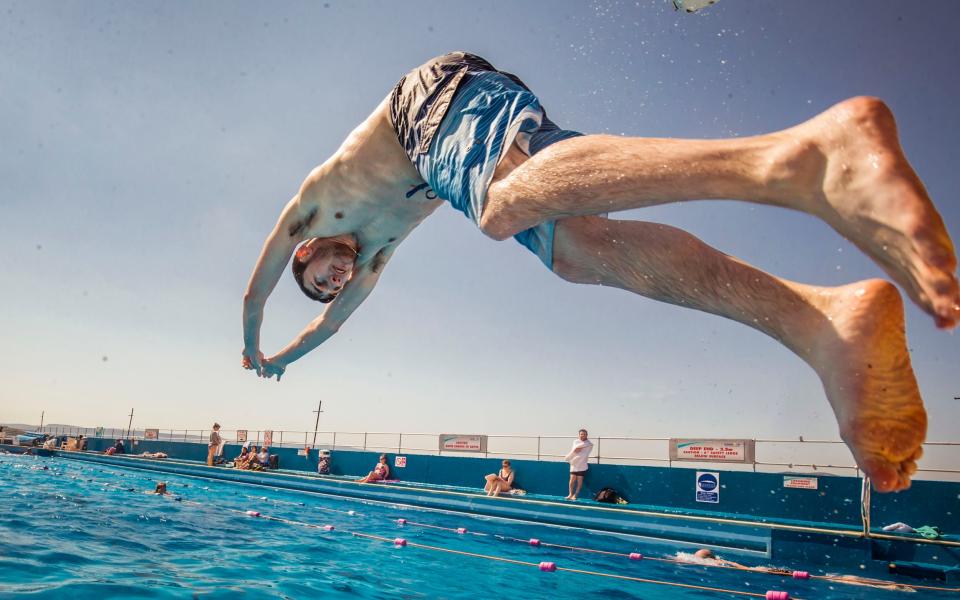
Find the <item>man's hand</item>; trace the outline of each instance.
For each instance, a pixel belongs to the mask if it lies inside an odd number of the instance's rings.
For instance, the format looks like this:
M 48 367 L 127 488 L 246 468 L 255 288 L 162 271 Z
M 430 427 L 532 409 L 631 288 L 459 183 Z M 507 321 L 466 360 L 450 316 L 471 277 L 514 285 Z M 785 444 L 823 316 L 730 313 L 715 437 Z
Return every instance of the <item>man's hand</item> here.
M 269 359 L 265 359 L 262 364 L 262 377 L 269 379 L 274 376 L 276 376 L 278 383 L 285 371 L 286 365 L 276 357 L 272 357 Z
M 264 357 L 263 353 L 258 350 L 253 351 L 246 349 L 242 353 L 242 365 L 244 369 L 250 370 L 254 370 L 258 376 L 263 376 L 263 371 Z

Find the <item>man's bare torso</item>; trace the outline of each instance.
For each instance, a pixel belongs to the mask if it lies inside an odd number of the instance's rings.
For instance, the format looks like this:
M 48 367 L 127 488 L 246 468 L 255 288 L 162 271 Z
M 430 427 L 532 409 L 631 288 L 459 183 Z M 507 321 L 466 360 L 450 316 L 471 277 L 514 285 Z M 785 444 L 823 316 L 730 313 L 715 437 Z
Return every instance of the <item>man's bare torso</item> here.
M 298 234 L 306 238 L 353 234 L 359 246 L 358 265 L 366 264 L 382 250 L 398 243 L 442 203 L 424 182 L 401 147 L 389 118 L 388 104 L 385 99 L 364 122 L 354 129 L 334 155 L 322 165 L 314 169 L 306 179 L 300 192 L 301 214 L 307 215 Z

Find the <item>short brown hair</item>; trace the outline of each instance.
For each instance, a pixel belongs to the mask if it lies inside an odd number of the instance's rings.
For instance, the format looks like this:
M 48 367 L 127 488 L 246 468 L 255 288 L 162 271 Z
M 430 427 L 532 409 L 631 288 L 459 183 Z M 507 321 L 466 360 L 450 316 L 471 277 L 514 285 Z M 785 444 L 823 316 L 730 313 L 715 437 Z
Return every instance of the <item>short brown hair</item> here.
M 310 299 L 323 303 L 328 303 L 335 299 L 338 294 L 319 294 L 315 288 L 305 285 L 303 275 L 306 267 L 315 254 L 307 248 L 309 241 L 300 246 L 294 254 L 291 266 L 291 270 L 295 280 L 303 293 Z

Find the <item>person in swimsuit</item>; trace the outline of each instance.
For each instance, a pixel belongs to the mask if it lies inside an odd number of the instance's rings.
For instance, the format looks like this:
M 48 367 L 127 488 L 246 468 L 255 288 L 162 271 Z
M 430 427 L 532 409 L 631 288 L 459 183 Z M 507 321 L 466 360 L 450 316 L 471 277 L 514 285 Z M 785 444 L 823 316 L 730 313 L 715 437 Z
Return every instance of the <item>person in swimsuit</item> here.
M 718 566 L 782 576 L 791 577 L 794 572 L 793 570 L 779 567 L 759 566 L 750 567 L 736 562 L 724 559 L 716 555 L 711 549 L 701 548 L 691 555 L 684 552 L 677 552 L 676 561 L 711 566 Z M 828 574 L 819 577 L 832 581 L 840 583 L 885 589 L 895 591 L 914 592 L 917 590 L 910 586 L 894 582 L 862 577 L 855 575 L 839 575 Z
M 358 480 L 358 482 L 363 483 L 383 481 L 389 478 L 390 472 L 388 462 L 388 458 L 386 454 L 381 454 L 379 460 L 373 471 L 369 472 L 368 475 Z
M 488 496 L 498 496 L 503 492 L 508 492 L 512 490 L 515 477 L 515 472 L 511 469 L 511 464 L 509 460 L 503 460 L 501 469 L 495 474 L 489 474 L 485 477 L 486 481 L 484 489 Z
M 682 230 L 661 224 L 605 218 L 607 213 L 688 200 L 732 199 L 799 210 L 820 218 L 863 250 L 942 328 L 953 328 L 960 318 L 955 250 L 942 220 L 901 149 L 893 115 L 880 99 L 867 97 L 850 98 L 799 125 L 765 135 L 717 140 L 658 139 L 610 135 L 585 135 L 560 128 L 549 119 L 538 97 L 517 77 L 470 53 L 454 52 L 431 60 L 406 75 L 330 158 L 313 170 L 287 204 L 264 244 L 244 295 L 242 365 L 264 378 L 281 378 L 288 366 L 333 336 L 375 287 L 386 264 L 409 233 L 445 201 L 468 216 L 484 234 L 498 241 L 513 236 L 557 276 L 574 283 L 617 287 L 646 297 L 730 318 L 771 336 L 804 360 L 820 377 L 844 439 L 859 465 L 881 492 L 907 488 L 919 457 L 928 422 L 906 345 L 902 300 L 895 285 L 875 278 L 837 287 L 815 286 L 778 278 L 711 247 Z M 294 278 L 307 297 L 330 305 L 280 352 L 265 359 L 259 343 L 265 303 L 291 258 Z

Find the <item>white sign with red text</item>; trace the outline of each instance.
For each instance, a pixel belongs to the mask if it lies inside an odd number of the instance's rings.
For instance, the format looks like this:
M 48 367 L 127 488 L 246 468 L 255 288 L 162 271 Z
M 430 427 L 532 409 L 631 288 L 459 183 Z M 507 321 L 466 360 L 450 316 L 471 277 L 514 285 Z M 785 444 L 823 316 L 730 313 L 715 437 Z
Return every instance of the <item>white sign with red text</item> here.
M 754 440 L 740 439 L 685 439 L 671 438 L 670 443 L 670 459 L 676 461 L 719 462 L 752 463 L 754 459 Z

